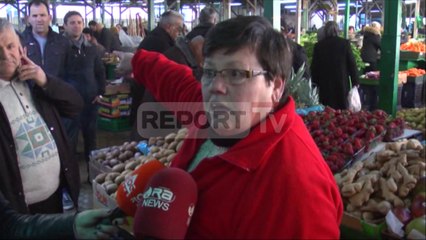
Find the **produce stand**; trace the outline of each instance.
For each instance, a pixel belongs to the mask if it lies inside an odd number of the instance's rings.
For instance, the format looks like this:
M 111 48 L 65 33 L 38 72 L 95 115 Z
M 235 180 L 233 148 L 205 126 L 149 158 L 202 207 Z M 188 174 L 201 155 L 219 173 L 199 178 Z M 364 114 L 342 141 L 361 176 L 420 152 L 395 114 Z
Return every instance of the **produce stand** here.
M 130 114 L 132 99 L 130 95 L 130 85 L 127 83 L 123 83 L 122 79 L 118 79 L 120 80 L 113 81 L 107 84 L 105 93 L 103 97 L 99 102 L 98 115 L 98 127 L 103 130 L 116 132 L 119 131 L 123 131 L 131 129 L 130 122 L 129 118 Z

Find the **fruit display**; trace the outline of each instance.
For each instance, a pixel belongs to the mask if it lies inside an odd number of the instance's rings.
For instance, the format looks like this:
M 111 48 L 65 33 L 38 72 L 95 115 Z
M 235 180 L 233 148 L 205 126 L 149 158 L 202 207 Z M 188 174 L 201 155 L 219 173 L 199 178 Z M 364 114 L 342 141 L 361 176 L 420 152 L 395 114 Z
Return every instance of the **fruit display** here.
M 405 71 L 401 71 L 407 74 L 407 76 L 412 77 L 416 77 L 421 76 L 426 74 L 426 71 L 423 69 L 415 68 L 411 68 Z
M 296 107 L 300 109 L 301 108 L 306 108 L 314 106 L 319 105 L 319 98 L 318 89 L 312 85 L 311 79 L 304 79 L 303 75 L 305 71 L 305 67 L 303 64 L 296 73 L 292 68 L 292 73 L 290 79 L 286 82 L 286 87 L 288 90 L 289 95 L 293 97 L 296 103 Z
M 408 127 L 412 129 L 418 130 L 422 132 L 424 137 L 426 137 L 426 120 L 425 122 L 426 114 L 426 108 L 412 108 L 410 109 L 403 109 L 397 112 L 396 116 L 403 119 Z
M 411 40 L 405 43 L 401 44 L 400 49 L 401 50 L 415 52 L 426 52 L 426 47 L 425 43 L 421 41 Z
M 426 176 L 426 149 L 417 139 L 410 139 L 386 144 L 383 150 L 371 156 L 364 161 L 357 162 L 352 166 L 335 175 L 336 182 L 340 190 L 345 207 L 345 212 L 366 222 L 378 224 L 385 222 L 385 217 L 390 210 L 402 223 L 408 224 L 414 218 L 424 216 L 426 203 L 424 196 L 424 187 Z
M 188 130 L 184 128 L 175 133 L 171 133 L 164 137 L 152 137 L 147 141 L 142 142 L 138 144 L 137 142 L 126 142 L 119 146 L 114 146 L 94 151 L 92 153 L 91 159 L 106 167 L 107 171 L 99 174 L 94 178 L 95 182 L 103 187 L 108 195 L 115 198 L 115 194 L 118 187 L 125 179 L 127 177 L 131 175 L 133 171 L 142 165 L 154 159 L 157 159 L 165 165 L 169 166 L 176 153 L 183 144 L 183 140 L 187 135 Z M 142 145 L 146 148 L 142 151 L 138 151 Z M 142 153 L 145 151 L 146 154 Z
M 402 119 L 390 119 L 384 111 L 380 110 L 375 110 L 374 112 L 360 111 L 355 113 L 347 110 L 335 110 L 327 106 L 323 112 L 312 112 L 303 117 L 304 122 L 326 161 L 333 173 L 338 171 L 357 154 L 361 154 L 365 151 L 369 150 L 370 146 L 376 142 L 381 141 L 383 137 L 390 138 L 401 135 L 404 128 L 404 123 Z M 388 135 L 387 131 L 391 132 Z

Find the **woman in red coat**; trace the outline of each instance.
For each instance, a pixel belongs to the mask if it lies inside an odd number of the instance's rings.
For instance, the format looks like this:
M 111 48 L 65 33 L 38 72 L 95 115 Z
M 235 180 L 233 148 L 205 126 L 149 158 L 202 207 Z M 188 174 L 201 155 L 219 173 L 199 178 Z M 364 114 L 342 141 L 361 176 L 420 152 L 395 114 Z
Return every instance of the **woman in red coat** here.
M 142 50 L 136 53 L 132 61 L 135 79 L 146 86 L 156 98 L 177 113 L 204 113 L 209 121 L 204 125 L 188 124 L 189 132 L 171 166 L 187 170 L 196 181 L 198 189 L 198 201 L 185 238 L 205 239 L 339 239 L 339 227 L 343 209 L 340 194 L 332 174 L 300 117 L 295 112 L 295 102 L 286 94 L 285 85 L 291 71 L 291 54 L 289 45 L 280 32 L 275 31 L 266 19 L 258 16 L 245 16 L 218 23 L 207 35 L 203 51 L 205 57 L 201 82 L 197 81 L 189 68 L 175 63 L 160 54 Z

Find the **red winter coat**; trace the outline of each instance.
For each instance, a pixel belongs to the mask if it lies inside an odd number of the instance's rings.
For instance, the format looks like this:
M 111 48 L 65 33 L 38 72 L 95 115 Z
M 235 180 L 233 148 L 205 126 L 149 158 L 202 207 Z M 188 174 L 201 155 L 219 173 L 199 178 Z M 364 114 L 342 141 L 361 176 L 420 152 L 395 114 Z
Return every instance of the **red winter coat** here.
M 198 202 L 187 233 L 187 238 L 204 239 L 210 238 L 229 239 L 245 238 L 264 239 L 334 239 L 339 238 L 339 227 L 343 210 L 341 197 L 332 174 L 300 117 L 296 114 L 294 101 L 290 99 L 283 108 L 274 113 L 275 120 L 284 120 L 284 125 L 278 133 L 273 126 L 274 122 L 267 118 L 263 123 L 267 130 L 262 132 L 260 126 L 254 128 L 250 134 L 233 146 L 224 154 L 203 160 L 191 173 L 198 186 Z M 189 102 L 202 101 L 201 86 L 193 77 L 190 69 L 177 64 L 159 54 L 141 50 L 133 58 L 133 69 L 136 81 L 145 85 L 158 100 L 166 102 Z M 200 132 L 195 128 L 190 130 L 190 134 L 198 135 L 198 138 L 187 138 L 173 161 L 172 166 L 187 169 L 202 144 L 205 140 L 205 136 L 199 136 Z

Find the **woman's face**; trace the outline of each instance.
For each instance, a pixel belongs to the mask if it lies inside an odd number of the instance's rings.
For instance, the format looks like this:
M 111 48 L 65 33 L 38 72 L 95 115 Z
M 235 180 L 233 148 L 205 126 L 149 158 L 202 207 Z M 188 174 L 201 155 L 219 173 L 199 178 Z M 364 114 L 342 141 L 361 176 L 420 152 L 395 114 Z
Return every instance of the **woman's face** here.
M 206 111 L 210 117 L 209 121 L 211 126 L 218 135 L 223 136 L 230 136 L 239 134 L 244 132 L 264 119 L 268 113 L 270 113 L 278 102 L 283 92 L 284 87 L 282 79 L 275 78 L 272 82 L 268 82 L 265 77 L 266 72 L 261 66 L 252 50 L 248 48 L 243 48 L 232 54 L 225 55 L 225 49 L 218 50 L 209 57 L 205 59 L 203 67 L 204 69 L 203 75 L 201 80 L 204 105 Z M 242 71 L 233 71 L 235 70 L 244 70 Z M 220 73 L 213 71 L 221 71 Z

